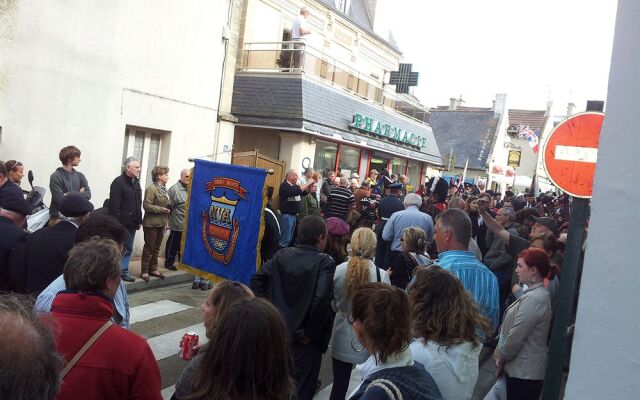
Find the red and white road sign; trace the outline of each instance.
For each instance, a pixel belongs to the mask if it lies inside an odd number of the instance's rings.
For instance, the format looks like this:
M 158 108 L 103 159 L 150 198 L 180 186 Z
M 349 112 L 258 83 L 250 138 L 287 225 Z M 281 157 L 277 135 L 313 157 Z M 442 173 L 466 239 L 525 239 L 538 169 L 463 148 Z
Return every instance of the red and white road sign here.
M 554 128 L 547 138 L 543 146 L 543 165 L 548 176 L 554 184 L 562 190 L 575 197 L 588 198 L 592 197 L 594 175 L 595 171 L 601 129 L 604 119 L 604 114 L 597 112 L 585 112 L 571 116 Z

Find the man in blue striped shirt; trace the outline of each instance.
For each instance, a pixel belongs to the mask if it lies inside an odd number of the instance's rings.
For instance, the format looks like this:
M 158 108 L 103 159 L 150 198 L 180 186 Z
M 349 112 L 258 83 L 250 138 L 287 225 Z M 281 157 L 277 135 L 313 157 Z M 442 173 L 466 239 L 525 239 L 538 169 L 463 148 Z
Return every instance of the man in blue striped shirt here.
M 478 261 L 474 253 L 468 250 L 468 244 L 471 237 L 471 223 L 469 218 L 463 210 L 457 209 L 448 209 L 436 217 L 435 232 L 435 240 L 439 254 L 438 265 L 457 276 L 465 288 L 472 294 L 484 316 L 488 318 L 494 328 L 498 328 L 499 314 L 499 289 L 496 277 L 485 265 Z

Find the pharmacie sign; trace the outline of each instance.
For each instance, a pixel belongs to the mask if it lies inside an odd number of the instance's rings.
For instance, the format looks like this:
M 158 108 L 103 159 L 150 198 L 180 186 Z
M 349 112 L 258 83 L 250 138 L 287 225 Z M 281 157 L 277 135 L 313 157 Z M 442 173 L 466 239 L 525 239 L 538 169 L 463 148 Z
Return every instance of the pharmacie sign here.
M 420 148 L 426 146 L 427 138 L 418 135 L 395 126 L 375 120 L 373 118 L 356 113 L 353 117 L 353 122 L 348 126 L 369 134 L 401 143 Z

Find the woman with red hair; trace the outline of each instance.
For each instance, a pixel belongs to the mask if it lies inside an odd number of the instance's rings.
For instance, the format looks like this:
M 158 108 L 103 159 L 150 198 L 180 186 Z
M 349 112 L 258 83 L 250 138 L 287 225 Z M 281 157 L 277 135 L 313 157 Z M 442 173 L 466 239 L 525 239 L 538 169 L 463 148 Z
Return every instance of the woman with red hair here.
M 547 359 L 547 341 L 552 315 L 550 295 L 543 283 L 549 272 L 550 266 L 549 257 L 544 250 L 537 248 L 529 248 L 520 253 L 517 260 L 516 272 L 520 281 L 528 286 L 524 294 L 506 309 L 500 333 L 498 345 L 494 353 L 498 376 L 504 372 L 506 376 L 507 388 L 507 399 L 525 400 L 530 399 L 538 399 L 542 389 Z

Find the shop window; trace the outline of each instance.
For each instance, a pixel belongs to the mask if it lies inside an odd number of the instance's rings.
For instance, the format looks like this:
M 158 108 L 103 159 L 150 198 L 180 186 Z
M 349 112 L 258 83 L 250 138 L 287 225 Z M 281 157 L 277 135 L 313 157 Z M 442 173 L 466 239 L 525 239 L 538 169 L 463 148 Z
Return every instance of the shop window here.
M 344 173 L 348 178 L 353 172 L 359 173 L 360 149 L 350 146 L 340 144 L 339 149 L 339 169 L 340 173 Z
M 335 169 L 337 154 L 337 145 L 338 144 L 319 140 L 316 143 L 316 149 L 314 159 L 314 169 L 322 173 L 326 170 L 334 171 Z
M 408 174 L 409 182 L 415 192 L 420 187 L 421 181 L 422 164 L 419 161 L 409 160 L 409 169 Z
M 391 170 L 392 174 L 400 175 L 404 175 L 406 171 L 407 160 L 399 158 L 395 158 L 391 160 Z

